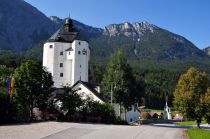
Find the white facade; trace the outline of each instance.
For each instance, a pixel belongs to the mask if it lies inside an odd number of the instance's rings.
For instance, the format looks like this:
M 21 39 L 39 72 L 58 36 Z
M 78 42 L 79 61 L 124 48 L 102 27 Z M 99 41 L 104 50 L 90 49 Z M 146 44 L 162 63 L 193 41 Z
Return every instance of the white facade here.
M 172 118 L 171 112 L 171 108 L 168 107 L 167 102 L 166 103 L 166 104 L 164 108 L 164 119 L 166 119 L 171 120 Z
M 68 85 L 72 86 L 73 85 L 79 80 L 83 81 L 88 82 L 88 65 L 90 54 L 90 52 L 88 42 L 79 40 L 74 40 L 72 43 L 68 42 L 47 42 L 44 44 L 43 57 L 43 66 L 46 67 L 47 71 L 51 73 L 53 78 L 54 83 L 54 87 L 59 88 L 64 88 L 62 87 Z
M 116 117 L 120 117 L 122 119 L 120 120 L 125 120 L 129 123 L 139 120 L 140 112 L 138 110 L 138 105 L 134 106 L 136 105 L 132 105 L 130 110 L 126 111 L 126 114 L 122 109 L 121 107 L 121 115 L 120 112 L 120 105 L 115 103 L 114 105 L 113 103 L 114 112 L 115 110 Z
M 74 89 L 80 89 L 76 92 L 81 95 L 82 99 L 85 100 L 89 98 L 94 101 L 96 101 L 102 104 L 106 103 L 100 98 L 95 94 L 97 93 L 93 93 L 93 91 L 91 90 L 83 84 L 81 83 L 76 84 L 73 88 Z M 93 90 L 97 92 L 98 95 L 99 93 L 96 91 L 98 90 Z

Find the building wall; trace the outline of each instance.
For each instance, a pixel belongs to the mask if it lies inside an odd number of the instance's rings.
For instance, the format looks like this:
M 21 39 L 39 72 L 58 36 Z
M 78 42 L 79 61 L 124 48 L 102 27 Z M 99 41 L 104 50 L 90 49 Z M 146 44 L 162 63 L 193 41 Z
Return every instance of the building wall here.
M 88 44 L 86 41 L 81 41 L 75 40 L 72 45 L 74 55 L 73 66 L 73 72 L 72 81 L 72 85 L 76 83 L 79 80 L 83 81 L 88 82 L 88 65 L 90 54 L 90 52 Z M 87 53 L 84 53 L 85 52 Z
M 89 57 L 90 53 L 88 43 L 85 41 L 80 41 L 76 40 L 72 43 L 52 42 L 48 42 L 44 44 L 43 61 L 43 67 L 44 65 L 51 74 L 52 74 L 54 83 L 54 87 L 58 88 L 62 88 L 65 85 L 69 85 L 71 86 L 81 79 L 83 81 L 88 81 L 88 65 Z M 84 49 L 87 50 L 87 55 L 84 55 L 82 52 Z M 74 49 L 72 50 L 74 51 L 65 51 L 70 48 Z M 63 64 L 63 67 L 60 67 L 60 64 Z M 63 77 L 59 76 L 63 73 Z M 50 48 L 50 45 L 52 45 L 52 48 Z M 80 51 L 80 54 L 78 54 L 78 51 Z M 61 55 L 61 52 L 63 52 L 63 55 Z
M 51 73 L 53 76 L 54 71 L 53 73 L 54 58 L 53 60 L 54 54 L 54 43 L 46 43 L 44 44 L 43 53 L 43 66 L 47 68 L 47 71 Z M 50 45 L 52 45 L 52 49 L 49 48 Z
M 97 101 L 103 104 L 104 102 L 93 93 L 82 84 L 80 83 L 76 85 L 73 89 L 79 89 L 79 88 L 81 89 L 77 91 L 79 92 L 76 92 L 81 95 L 82 99 L 84 100 L 88 98 L 90 98 L 94 101 Z
M 123 111 L 121 111 L 121 118 L 120 115 L 120 105 L 116 103 L 114 105 L 113 103 L 114 112 L 115 110 L 116 117 L 120 117 L 121 119 L 122 120 L 127 120 L 125 121 L 130 122 L 137 121 L 139 118 L 140 114 L 138 110 L 134 108 L 134 105 L 132 105 L 132 109 L 126 112 L 126 119 L 125 118 L 125 112 Z

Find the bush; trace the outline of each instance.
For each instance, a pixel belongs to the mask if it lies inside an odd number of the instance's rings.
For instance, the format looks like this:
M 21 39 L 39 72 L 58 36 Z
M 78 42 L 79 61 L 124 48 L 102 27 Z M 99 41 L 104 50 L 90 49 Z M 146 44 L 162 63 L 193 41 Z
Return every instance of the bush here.
M 148 112 L 144 112 L 141 116 L 141 119 L 145 120 L 150 119 L 151 119 L 151 117 L 149 113 Z
M 114 123 L 116 121 L 115 114 L 115 113 L 111 105 L 109 104 L 102 104 L 98 102 L 87 100 L 87 101 L 83 107 L 82 111 L 81 112 L 83 116 L 87 116 L 83 118 L 85 118 L 86 122 L 90 117 L 95 118 L 101 117 L 101 122 L 104 123 Z
M 120 117 L 118 117 L 115 122 L 114 124 L 119 125 L 128 125 L 128 122 L 125 120 L 121 120 Z
M 206 116 L 205 118 L 207 123 L 210 124 L 210 116 Z
M 1 92 L 1 89 L 0 91 L 0 123 L 4 123 L 2 124 L 6 123 L 11 122 L 15 120 L 15 117 L 17 113 L 16 111 L 16 107 L 14 103 L 9 100 L 9 98 L 8 94 L 4 93 Z

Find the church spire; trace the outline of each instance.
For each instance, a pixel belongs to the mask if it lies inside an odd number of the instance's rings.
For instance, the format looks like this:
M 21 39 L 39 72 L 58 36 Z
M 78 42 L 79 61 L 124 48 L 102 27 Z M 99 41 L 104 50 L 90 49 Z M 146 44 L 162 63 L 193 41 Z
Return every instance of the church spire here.
M 69 18 L 66 19 L 65 23 L 64 27 L 65 25 L 65 29 L 69 32 L 73 30 L 73 22 L 71 18 L 70 19 L 70 15 L 69 14 Z

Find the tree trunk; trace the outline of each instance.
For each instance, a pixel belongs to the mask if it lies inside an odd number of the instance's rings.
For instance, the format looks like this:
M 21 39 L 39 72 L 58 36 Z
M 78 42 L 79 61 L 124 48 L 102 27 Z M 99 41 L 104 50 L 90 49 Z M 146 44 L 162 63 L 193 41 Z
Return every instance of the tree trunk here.
M 121 103 L 119 103 L 120 108 L 119 106 L 120 110 L 120 120 L 121 118 Z
M 33 120 L 33 104 L 31 104 L 30 109 L 30 122 L 34 121 Z
M 124 111 L 125 113 L 125 118 L 124 116 L 125 120 L 126 121 L 127 121 L 126 118 L 127 118 L 126 115 L 126 111 L 127 113 L 126 109 L 126 107 Z

